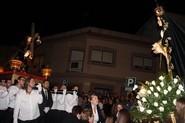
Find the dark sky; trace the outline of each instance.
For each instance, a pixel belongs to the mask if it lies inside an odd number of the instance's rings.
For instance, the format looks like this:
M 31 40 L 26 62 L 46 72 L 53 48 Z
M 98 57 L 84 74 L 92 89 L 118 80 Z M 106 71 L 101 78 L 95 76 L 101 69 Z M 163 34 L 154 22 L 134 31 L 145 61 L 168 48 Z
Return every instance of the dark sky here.
M 0 8 L 0 16 L 1 36 L 0 40 L 1 44 L 10 45 L 18 45 L 26 39 L 24 38 L 30 34 L 31 27 L 31 23 L 35 21 L 36 27 L 36 32 L 40 33 L 41 37 L 44 36 L 71 30 L 87 26 L 93 26 L 100 27 L 133 34 L 152 16 L 154 15 L 154 9 L 156 6 L 155 0 L 128 0 L 124 0 L 119 3 L 113 2 L 96 2 L 88 0 L 85 2 L 79 2 L 79 0 L 76 0 L 76 2 L 72 1 L 69 3 L 65 3 L 61 1 L 56 3 L 50 1 L 46 2 L 46 1 L 41 2 L 35 1 L 27 1 L 23 3 L 22 2 L 16 3 L 7 3 L 1 4 Z M 185 10 L 183 0 L 162 0 L 157 2 L 163 6 L 166 11 L 175 13 L 184 14 Z

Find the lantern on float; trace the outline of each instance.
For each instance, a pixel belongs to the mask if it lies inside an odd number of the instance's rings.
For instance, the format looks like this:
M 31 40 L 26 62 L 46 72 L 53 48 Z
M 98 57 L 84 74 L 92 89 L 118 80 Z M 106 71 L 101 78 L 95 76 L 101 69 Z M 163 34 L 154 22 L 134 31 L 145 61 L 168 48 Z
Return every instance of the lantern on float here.
M 42 76 L 43 76 L 47 79 L 50 75 L 51 77 L 52 69 L 51 68 L 47 66 L 48 67 L 43 68 L 42 71 Z
M 19 71 L 23 62 L 17 59 L 14 59 L 10 60 L 10 68 L 14 71 L 18 70 Z
M 4 69 L 1 65 L 0 68 L 0 73 L 4 72 Z

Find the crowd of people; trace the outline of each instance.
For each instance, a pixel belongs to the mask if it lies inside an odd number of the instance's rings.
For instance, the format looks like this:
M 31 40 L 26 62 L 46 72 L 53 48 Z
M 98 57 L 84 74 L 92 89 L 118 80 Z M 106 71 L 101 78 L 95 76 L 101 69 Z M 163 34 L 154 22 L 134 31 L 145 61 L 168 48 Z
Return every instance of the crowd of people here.
M 42 83 L 37 83 L 34 79 L 30 77 L 26 78 L 20 75 L 15 81 L 13 85 L 12 85 L 10 80 L 0 80 L 0 123 L 132 123 L 132 118 L 129 111 L 132 106 L 136 101 L 135 95 L 133 93 L 128 95 L 119 97 L 117 96 L 106 96 L 98 95 L 95 93 L 91 92 L 87 94 L 79 93 L 79 89 L 78 86 L 74 86 L 73 88 L 69 90 L 66 85 L 62 84 L 58 86 L 54 86 L 50 91 L 50 85 L 49 81 L 45 81 Z M 185 98 L 184 97 L 177 99 L 176 110 L 176 115 L 177 123 L 185 123 Z

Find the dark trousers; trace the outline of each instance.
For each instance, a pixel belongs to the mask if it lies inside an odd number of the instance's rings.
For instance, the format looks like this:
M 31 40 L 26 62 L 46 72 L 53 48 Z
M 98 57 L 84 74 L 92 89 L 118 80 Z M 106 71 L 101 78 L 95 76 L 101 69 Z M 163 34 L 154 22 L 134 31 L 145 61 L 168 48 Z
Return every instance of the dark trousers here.
M 0 123 L 7 123 L 6 118 L 7 120 L 7 110 L 0 110 Z
M 47 115 L 48 114 L 42 113 L 41 114 L 38 120 L 39 120 L 39 123 L 46 123 L 46 119 Z
M 13 123 L 13 115 L 14 109 L 12 108 L 8 108 L 7 111 L 7 115 L 6 119 L 7 123 Z
M 39 123 L 38 120 L 38 119 L 31 120 L 23 121 L 22 121 L 18 119 L 18 123 Z

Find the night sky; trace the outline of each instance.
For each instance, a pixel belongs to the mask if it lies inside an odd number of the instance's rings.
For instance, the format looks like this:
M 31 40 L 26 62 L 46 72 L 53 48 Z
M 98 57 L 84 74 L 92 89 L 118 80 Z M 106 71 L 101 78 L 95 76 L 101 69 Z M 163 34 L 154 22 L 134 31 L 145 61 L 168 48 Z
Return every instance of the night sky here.
M 65 3 L 61 1 L 57 3 L 43 1 L 43 3 L 34 1 L 27 1 L 24 3 L 18 2 L 20 3 L 2 3 L 0 8 L 0 24 L 1 34 L 0 32 L 1 37 L 0 39 L 1 45 L 20 45 L 21 42 L 25 41 L 25 37 L 29 35 L 31 31 L 31 23 L 34 22 L 36 26 L 36 32 L 40 33 L 41 37 L 75 29 L 88 26 L 92 26 L 99 27 L 107 29 L 111 29 L 117 31 L 134 34 L 150 17 L 154 15 L 154 9 L 156 6 L 155 0 L 127 0 L 127 2 L 124 0 L 120 3 L 104 1 L 104 3 L 96 2 L 88 0 L 85 2 L 80 2 L 77 0 L 76 2 L 72 1 L 69 3 Z M 174 13 L 185 14 L 185 10 L 183 0 L 162 0 L 157 2 L 164 7 L 165 11 Z

